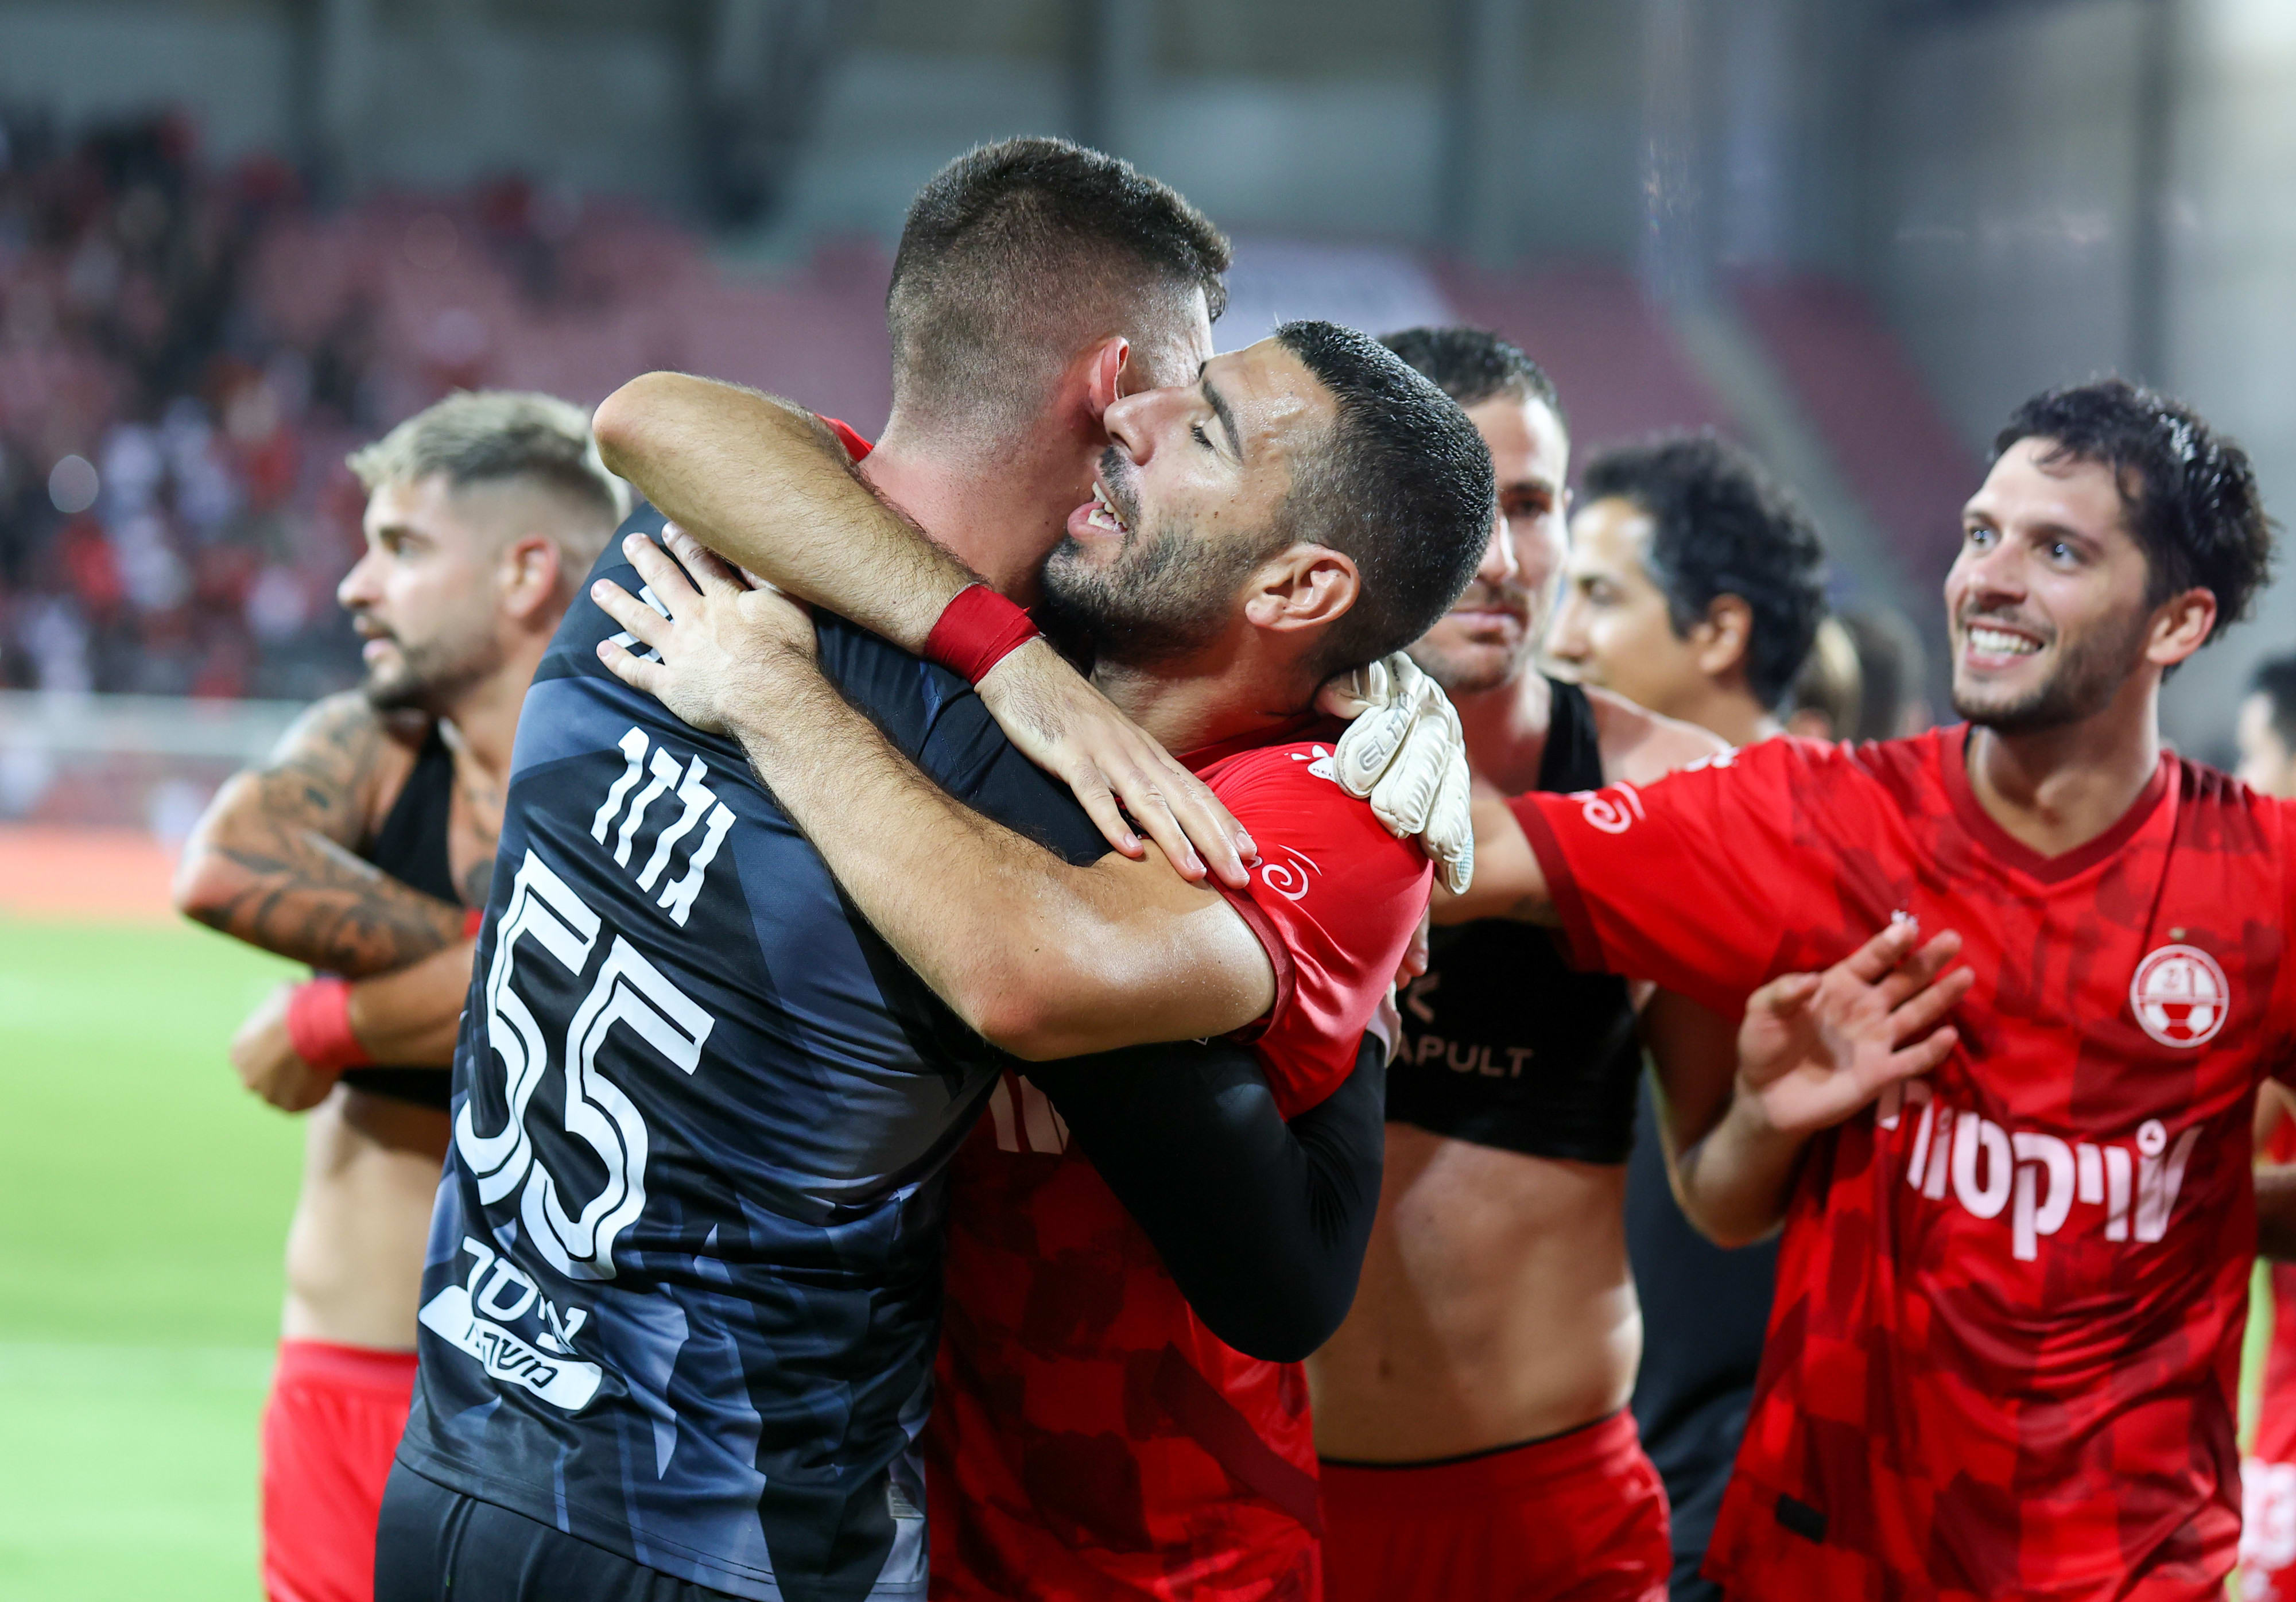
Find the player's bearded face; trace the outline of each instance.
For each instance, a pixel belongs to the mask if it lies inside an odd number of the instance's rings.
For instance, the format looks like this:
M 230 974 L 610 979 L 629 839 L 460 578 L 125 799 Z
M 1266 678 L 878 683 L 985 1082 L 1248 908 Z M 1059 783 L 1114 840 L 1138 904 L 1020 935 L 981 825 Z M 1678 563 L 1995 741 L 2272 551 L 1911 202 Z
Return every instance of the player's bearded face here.
M 1953 703 L 1959 716 L 2006 735 L 2036 732 L 2082 721 L 2103 711 L 2143 660 L 2152 621 L 2145 557 L 2126 529 L 2119 487 L 2108 471 L 2097 464 L 2048 461 L 2048 442 L 2027 440 L 2005 454 L 1967 509 L 1964 547 L 1947 582 L 1947 598 L 1954 651 Z
M 1146 667 L 1187 656 L 1209 644 L 1229 622 L 1234 599 L 1243 579 L 1267 555 L 1267 541 L 1239 538 L 1209 540 L 1201 537 L 1189 516 L 1177 510 L 1153 513 L 1142 506 L 1137 470 L 1123 451 L 1112 444 L 1103 455 L 1098 482 L 1096 525 L 1119 536 L 1115 550 L 1098 554 L 1071 532 L 1054 547 L 1043 568 L 1040 615 L 1056 638 L 1111 663 Z
M 495 587 L 488 561 L 491 542 L 447 513 L 448 492 L 440 481 L 414 485 L 383 484 L 371 499 L 367 518 L 368 550 L 339 588 L 339 596 L 362 640 L 365 696 L 378 711 L 417 710 L 442 715 L 460 694 L 500 669 L 504 653 L 495 626 Z
M 2034 733 L 2081 721 L 2105 710 L 2140 660 L 2151 622 L 2144 612 L 2098 620 L 2079 632 L 2043 631 L 2028 614 L 1977 608 L 1956 617 L 1955 624 L 1956 669 L 1952 701 L 1958 716 L 2004 734 Z M 1971 637 L 1999 634 L 2015 627 L 2040 638 L 2051 659 L 2045 671 L 2023 683 L 2003 683 L 1979 676 L 1969 668 Z
M 1237 621 L 1239 596 L 1247 576 L 1286 544 L 1285 514 L 1296 455 L 1330 435 L 1336 404 L 1297 357 L 1272 340 L 1207 360 L 1194 383 L 1125 396 L 1108 408 L 1103 418 L 1111 442 L 1102 456 L 1091 500 L 1075 509 L 1043 570 L 1043 618 L 1056 637 L 1111 664 L 1149 667 L 1193 654 Z

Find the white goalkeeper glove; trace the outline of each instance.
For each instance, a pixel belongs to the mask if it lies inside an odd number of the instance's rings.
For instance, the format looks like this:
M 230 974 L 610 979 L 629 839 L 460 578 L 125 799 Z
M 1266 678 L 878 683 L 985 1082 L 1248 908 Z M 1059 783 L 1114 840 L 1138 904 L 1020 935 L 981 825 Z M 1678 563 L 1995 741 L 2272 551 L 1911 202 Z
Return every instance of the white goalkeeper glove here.
M 1453 893 L 1464 892 L 1472 879 L 1473 843 L 1469 778 L 1460 719 L 1442 690 L 1400 652 L 1328 681 L 1318 693 L 1317 706 L 1330 715 L 1350 721 L 1335 747 L 1334 765 L 1340 783 L 1352 794 L 1367 798 L 1382 824 L 1400 839 L 1415 836 Z

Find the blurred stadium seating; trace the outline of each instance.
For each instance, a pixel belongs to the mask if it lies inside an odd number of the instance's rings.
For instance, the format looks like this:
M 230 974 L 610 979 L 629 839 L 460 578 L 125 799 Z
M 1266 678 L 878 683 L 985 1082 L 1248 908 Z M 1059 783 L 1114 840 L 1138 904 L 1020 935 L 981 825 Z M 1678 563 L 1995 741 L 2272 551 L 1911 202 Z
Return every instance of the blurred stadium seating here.
M 102 127 L 65 143 L 36 120 L 0 123 L 7 160 L 0 167 L 0 687 L 35 693 L 0 702 L 0 817 L 179 831 L 226 772 L 261 752 L 293 705 L 354 681 L 357 651 L 332 593 L 357 551 L 360 495 L 341 461 L 347 451 L 454 387 L 537 388 L 587 404 L 649 367 L 697 370 L 789 394 L 870 431 L 884 421 L 890 362 L 881 310 L 889 258 L 871 239 L 816 244 L 805 262 L 768 274 L 728 266 L 699 234 L 634 205 L 504 179 L 448 193 L 374 193 L 354 205 L 321 209 L 282 161 L 202 162 L 188 121 L 162 115 Z M 1735 426 L 1734 400 L 1689 359 L 1668 316 L 1622 264 L 1587 260 L 1493 273 L 1397 248 L 1246 236 L 1241 240 L 1224 344 L 1245 343 L 1286 316 L 1316 314 L 1378 327 L 1456 317 L 1498 328 L 1539 356 L 1562 384 L 1582 448 L 1669 426 Z M 1744 322 L 1909 570 L 1938 567 L 1970 464 L 1883 324 L 1856 290 L 1805 275 L 1746 282 L 1735 297 Z M 279 702 L 232 716 L 168 718 L 124 696 Z
M 307 699 L 348 681 L 356 657 L 331 592 L 357 549 L 359 497 L 340 460 L 347 450 L 454 386 L 537 387 L 592 403 L 636 370 L 686 366 L 797 390 L 868 427 L 882 421 L 886 357 L 878 307 L 885 266 L 873 251 L 825 251 L 813 269 L 770 284 L 729 282 L 708 266 L 693 236 L 635 211 L 504 182 L 443 198 L 383 196 L 321 217 L 284 166 L 259 159 L 213 172 L 198 162 L 187 125 L 165 117 L 112 127 L 62 146 L 32 123 L 7 127 L 0 196 L 0 685 L 50 690 Z

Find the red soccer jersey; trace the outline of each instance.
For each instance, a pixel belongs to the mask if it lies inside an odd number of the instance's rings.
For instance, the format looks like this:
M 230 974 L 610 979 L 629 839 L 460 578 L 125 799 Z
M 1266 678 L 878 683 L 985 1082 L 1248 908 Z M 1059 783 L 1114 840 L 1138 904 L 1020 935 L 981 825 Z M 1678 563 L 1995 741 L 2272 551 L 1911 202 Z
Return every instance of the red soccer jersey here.
M 2234 1400 L 2255 1226 L 2249 1124 L 2258 1080 L 2289 1057 L 2292 967 L 2283 960 L 2292 859 L 2288 808 L 2172 755 L 2119 824 L 2081 850 L 2047 859 L 2015 842 L 1980 809 L 1965 775 L 1965 728 L 1855 749 L 1775 739 L 1648 785 L 1513 803 L 1548 875 L 1576 957 L 1733 1011 L 1767 977 L 1831 965 L 1904 910 L 1929 931 L 1959 930 L 1976 984 L 1955 1016 L 1962 1044 L 1942 1067 L 1811 1142 L 1789 1204 L 1767 1349 L 1742 1448 L 1710 1548 L 1708 1570 L 1734 1599 L 2214 1598 L 2234 1561 L 2240 1522 Z
M 2239 1577 L 2241 1602 L 2296 1602 L 2296 1264 L 2276 1262 L 2267 1265 L 2272 1307 L 2272 1328 L 2251 1452 L 2243 1464 L 2243 1510 Z M 2296 1161 L 2296 1122 L 2284 1118 L 2273 1131 L 2266 1158 L 2276 1164 Z
M 1321 1595 L 1316 1464 L 1302 1368 L 1248 1359 L 1218 1341 L 1196 1319 L 1148 1240 L 1067 1136 L 1041 1091 L 1010 1074 L 952 1166 L 947 1307 L 933 1416 L 926 1432 L 933 1597 L 972 1599 L 1239 1598 L 1312 1602 Z M 1432 870 L 1414 842 L 1396 840 L 1332 778 L 1328 750 L 1288 729 L 1254 746 L 1215 748 L 1186 759 L 1252 835 L 1262 854 L 1248 892 L 1230 896 L 1268 948 L 1278 998 L 1252 1044 L 1286 1117 L 1319 1103 L 1353 1072 L 1361 1037 L 1427 904 Z

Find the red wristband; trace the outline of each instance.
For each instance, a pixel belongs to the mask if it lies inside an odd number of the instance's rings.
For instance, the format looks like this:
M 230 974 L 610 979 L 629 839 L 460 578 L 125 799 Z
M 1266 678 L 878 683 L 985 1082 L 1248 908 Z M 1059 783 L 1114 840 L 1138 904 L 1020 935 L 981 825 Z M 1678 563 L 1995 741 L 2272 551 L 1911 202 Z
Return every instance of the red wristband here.
M 370 1059 L 353 1031 L 349 1013 L 349 982 L 337 977 L 317 977 L 298 985 L 291 995 L 285 1023 L 290 1040 L 298 1056 L 314 1068 L 331 1072 L 368 1065 Z
M 475 939 L 483 927 L 486 909 L 481 907 L 467 908 L 463 931 L 464 939 Z
M 967 585 L 947 604 L 928 637 L 922 654 L 928 660 L 949 669 L 976 685 L 1007 654 L 1039 634 L 1026 611 L 981 582 Z

